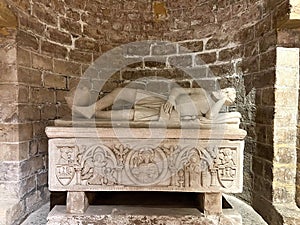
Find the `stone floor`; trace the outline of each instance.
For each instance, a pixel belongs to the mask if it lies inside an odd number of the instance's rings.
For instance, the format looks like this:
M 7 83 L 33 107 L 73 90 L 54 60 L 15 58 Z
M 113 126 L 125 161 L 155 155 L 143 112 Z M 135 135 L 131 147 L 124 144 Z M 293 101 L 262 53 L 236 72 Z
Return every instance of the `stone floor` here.
M 252 224 L 259 225 L 267 225 L 267 224 L 250 206 L 246 204 L 242 201 L 232 196 L 226 195 L 225 196 L 225 197 L 229 203 L 233 206 L 233 208 L 241 214 L 243 219 L 243 224 L 246 225 L 254 225 Z M 47 220 L 46 219 L 49 212 L 49 203 L 43 206 L 38 210 L 31 214 L 21 225 L 42 225 L 46 224 Z

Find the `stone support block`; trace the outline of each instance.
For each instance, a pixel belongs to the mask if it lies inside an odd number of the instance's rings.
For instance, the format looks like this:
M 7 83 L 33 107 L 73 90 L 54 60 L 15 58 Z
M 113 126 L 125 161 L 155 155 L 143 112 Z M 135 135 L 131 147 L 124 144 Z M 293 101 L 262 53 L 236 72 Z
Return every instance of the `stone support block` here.
M 199 196 L 200 204 L 200 209 L 202 209 L 205 215 L 218 215 L 222 213 L 222 193 L 220 192 L 218 193 L 205 193 Z
M 85 193 L 86 192 L 82 192 L 70 191 L 67 194 L 67 213 L 84 213 L 88 207 L 89 205 L 87 197 Z

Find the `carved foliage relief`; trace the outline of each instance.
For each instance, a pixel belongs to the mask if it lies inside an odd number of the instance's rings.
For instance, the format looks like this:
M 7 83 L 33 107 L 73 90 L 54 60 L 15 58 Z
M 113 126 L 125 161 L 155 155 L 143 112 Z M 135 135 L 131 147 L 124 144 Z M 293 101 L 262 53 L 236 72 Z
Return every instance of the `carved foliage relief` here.
M 69 146 L 57 145 L 56 148 L 58 153 L 55 164 L 56 177 L 60 184 L 65 187 L 72 185 L 89 186 L 98 186 L 135 187 L 142 186 L 146 187 L 157 186 L 175 189 L 181 189 L 181 188 L 194 190 L 213 187 L 229 188 L 237 181 L 238 159 L 237 147 L 185 147 L 174 145 L 164 145 L 152 148 L 153 147 L 134 148 L 128 145 L 101 145 L 97 144 L 92 146 L 76 145 L 67 145 Z

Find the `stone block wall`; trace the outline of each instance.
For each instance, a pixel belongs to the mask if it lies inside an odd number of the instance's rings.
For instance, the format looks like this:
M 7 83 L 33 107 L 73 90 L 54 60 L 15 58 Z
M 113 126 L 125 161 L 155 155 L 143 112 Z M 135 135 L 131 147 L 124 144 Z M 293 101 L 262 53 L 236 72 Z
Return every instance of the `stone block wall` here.
M 166 78 L 176 82 L 181 86 L 190 87 L 198 85 L 196 79 L 185 76 L 183 72 L 168 64 L 174 64 L 190 69 L 197 68 L 200 74 L 201 84 L 204 88 L 216 88 L 218 83 L 222 87 L 235 86 L 239 92 L 238 107 L 243 108 L 246 103 L 244 79 L 242 75 L 247 65 L 242 63 L 242 59 L 255 51 L 248 48 L 248 43 L 254 36 L 253 24 L 264 16 L 262 1 L 221 1 L 217 4 L 213 1 L 204 0 L 198 1 L 162 1 L 158 8 L 148 1 L 62 1 L 56 0 L 50 1 L 8 0 L 9 5 L 18 18 L 18 26 L 16 36 L 16 67 L 19 98 L 13 102 L 17 105 L 17 113 L 10 117 L 10 121 L 17 120 L 18 124 L 16 130 L 22 138 L 17 142 L 21 145 L 17 150 L 22 157 L 17 160 L 18 170 L 15 182 L 24 187 L 22 194 L 18 197 L 24 206 L 21 215 L 25 215 L 36 208 L 41 203 L 47 199 L 47 141 L 44 130 L 47 125 L 51 125 L 53 120 L 71 114 L 64 99 L 68 91 L 77 85 L 81 77 L 90 64 L 106 52 L 122 44 L 144 40 L 162 40 L 171 42 L 171 46 L 158 46 L 154 44 L 147 49 L 149 54 L 141 57 L 140 63 L 121 70 L 105 84 L 103 91 L 108 92 L 118 86 L 123 86 L 141 77 L 153 76 Z M 250 171 L 251 159 L 246 163 L 245 190 L 245 199 L 251 202 L 250 194 L 252 189 L 251 170 Z M 148 84 L 147 88 L 161 88 L 165 85 L 158 79 L 156 83 Z M 162 58 L 162 63 L 158 64 L 150 60 L 153 56 Z M 196 58 L 201 58 L 206 64 L 200 65 Z M 188 53 L 183 51 L 180 46 L 190 49 Z M 2 151 L 11 151 L 8 145 Z M 6 183 L 7 189 L 14 183 Z
M 242 114 L 242 127 L 248 131 L 244 161 L 244 190 L 240 197 L 247 201 L 269 221 L 281 221 L 273 206 L 273 172 L 274 142 L 275 71 L 277 34 L 276 30 L 289 11 L 289 1 L 285 0 L 276 1 L 268 0 L 222 0 L 218 1 L 206 0 L 196 0 L 128 1 L 47 0 L 6 0 L 17 17 L 17 27 L 11 39 L 14 44 L 11 53 L 4 53 L 13 56 L 12 63 L 2 63 L 0 77 L 5 74 L 2 84 L 1 94 L 0 107 L 2 111 L 5 125 L 2 129 L 4 134 L 10 135 L 13 139 L 1 141 L 1 155 L 3 155 L 3 168 L 12 167 L 12 180 L 0 180 L 0 184 L 7 189 L 16 183 L 23 188 L 21 194 L 16 196 L 22 203 L 22 209 L 19 218 L 23 217 L 47 199 L 47 140 L 44 131 L 45 127 L 52 124 L 53 120 L 70 114 L 64 98 L 70 89 L 75 88 L 88 67 L 96 60 L 118 46 L 137 41 L 151 40 L 168 41 L 169 44 L 163 45 L 151 42 L 144 48 L 127 49 L 125 57 L 135 59 L 135 63 L 122 68 L 107 80 L 93 80 L 93 85 L 97 86 L 97 82 L 106 82 L 100 94 L 106 94 L 115 88 L 130 85 L 136 80 L 137 87 L 168 92 L 172 86 L 165 79 L 184 87 L 193 87 L 200 86 L 210 90 L 232 86 L 238 90 L 237 108 Z M 153 76 L 156 80 L 151 82 L 138 80 Z M 182 71 L 187 70 L 196 76 L 191 77 Z M 6 45 L 0 42 L 3 50 Z

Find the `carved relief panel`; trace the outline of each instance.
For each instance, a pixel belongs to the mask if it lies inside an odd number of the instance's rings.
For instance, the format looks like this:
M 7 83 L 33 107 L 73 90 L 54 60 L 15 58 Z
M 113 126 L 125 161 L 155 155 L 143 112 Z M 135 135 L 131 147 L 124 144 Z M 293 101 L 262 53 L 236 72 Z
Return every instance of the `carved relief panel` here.
M 85 139 L 52 139 L 50 142 L 50 152 L 49 156 L 50 172 L 50 180 L 49 182 L 50 190 L 75 190 L 79 191 L 98 190 L 139 190 L 144 191 L 150 190 L 204 192 L 209 191 L 240 192 L 242 187 L 242 156 L 243 142 L 239 141 L 221 141 L 216 144 L 211 143 L 208 141 L 202 141 L 196 146 L 190 146 L 187 141 L 179 143 L 175 140 L 164 142 L 157 146 L 152 146 L 150 141 L 149 145 L 141 146 L 136 146 L 136 140 L 127 140 L 126 144 L 120 142 L 116 139 L 103 140 L 100 144 L 97 140 Z

